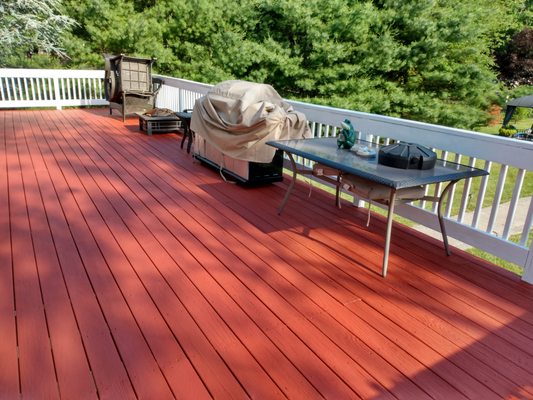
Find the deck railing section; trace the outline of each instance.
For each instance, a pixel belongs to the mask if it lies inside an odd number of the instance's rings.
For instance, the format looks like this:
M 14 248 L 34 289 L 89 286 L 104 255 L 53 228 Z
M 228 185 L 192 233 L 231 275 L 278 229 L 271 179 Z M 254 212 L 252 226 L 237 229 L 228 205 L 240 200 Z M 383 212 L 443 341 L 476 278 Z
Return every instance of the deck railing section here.
M 445 160 L 471 165 L 488 170 L 492 176 L 462 181 L 449 194 L 445 209 L 446 225 L 449 236 L 523 267 L 522 280 L 533 283 L 533 245 L 529 237 L 533 223 L 533 201 L 530 193 L 524 190 L 524 182 L 533 177 L 533 143 L 430 124 L 390 117 L 299 102 L 291 101 L 296 110 L 303 112 L 307 117 L 315 137 L 335 136 L 341 121 L 348 118 L 357 130 L 360 138 L 386 144 L 392 141 L 415 142 L 432 148 Z M 58 108 L 68 105 L 106 105 L 103 92 L 103 71 L 10 70 L 0 69 L 0 108 L 15 107 L 54 106 Z M 164 76 L 157 76 L 163 79 L 163 85 L 157 97 L 157 106 L 177 110 L 192 109 L 196 99 L 205 94 L 212 86 L 196 82 Z M 439 231 L 434 203 L 417 202 L 397 207 L 397 214 Z M 442 184 L 428 189 L 430 194 L 440 194 L 444 188 Z
M 193 109 L 196 100 L 205 94 L 213 86 L 208 84 L 204 84 L 192 81 L 159 75 L 155 75 L 164 82 L 157 96 L 156 105 L 159 107 L 168 108 L 177 111 L 182 111 L 188 109 Z
M 78 106 L 107 105 L 108 103 L 105 99 L 103 82 L 104 76 L 104 71 L 98 70 L 71 70 L 23 69 L 0 69 L 0 108 L 41 107 L 54 107 L 58 109 L 68 106 Z

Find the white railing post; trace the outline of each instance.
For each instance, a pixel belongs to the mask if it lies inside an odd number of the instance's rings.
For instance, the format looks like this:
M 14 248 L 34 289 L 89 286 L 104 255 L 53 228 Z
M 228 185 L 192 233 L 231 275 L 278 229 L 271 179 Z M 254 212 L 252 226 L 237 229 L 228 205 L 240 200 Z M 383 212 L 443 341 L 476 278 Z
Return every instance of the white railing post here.
M 185 103 L 183 90 L 181 89 L 182 88 L 178 89 L 178 111 L 182 112 L 184 108 L 183 105 Z
M 533 240 L 530 246 L 525 265 L 524 264 L 524 269 L 522 277 L 522 280 L 528 283 L 533 284 Z
M 57 110 L 61 110 L 62 109 L 61 102 L 62 98 L 61 97 L 59 83 L 59 77 L 55 76 L 57 77 L 53 77 L 54 93 L 55 97 L 56 107 Z

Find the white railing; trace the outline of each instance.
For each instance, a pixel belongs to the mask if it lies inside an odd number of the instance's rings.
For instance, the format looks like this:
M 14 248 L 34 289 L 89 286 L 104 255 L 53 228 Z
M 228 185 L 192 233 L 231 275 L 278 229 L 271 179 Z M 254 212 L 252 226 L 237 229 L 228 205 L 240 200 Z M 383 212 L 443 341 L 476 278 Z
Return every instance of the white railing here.
M 33 107 L 55 107 L 59 109 L 66 106 L 72 106 L 107 105 L 108 103 L 105 99 L 103 82 L 104 76 L 104 71 L 98 70 L 42 70 L 20 69 L 0 69 L 0 108 Z
M 341 121 L 348 117 L 359 132 L 360 137 L 370 141 L 385 143 L 394 140 L 419 143 L 435 149 L 444 159 L 474 166 L 488 170 L 496 179 L 487 177 L 464 181 L 451 192 L 445 209 L 446 225 L 449 236 L 524 267 L 522 279 L 533 284 L 533 246 L 528 238 L 533 224 L 533 202 L 531 196 L 522 193 L 523 184 L 533 171 L 533 143 L 413 121 L 360 112 L 291 101 L 296 110 L 303 112 L 309 120 L 314 136 L 335 136 Z M 42 82 L 41 92 L 60 94 L 50 97 L 46 106 L 105 104 L 102 85 L 103 71 L 60 71 L 53 71 L 50 75 L 24 70 L 0 70 L 0 89 L 2 93 L 0 107 L 31 107 L 30 100 L 39 106 L 45 101 L 38 98 L 25 99 L 22 93 L 39 92 L 37 86 Z M 205 94 L 212 86 L 196 82 L 158 75 L 164 82 L 157 98 L 157 106 L 175 110 L 192 109 L 196 99 Z M 398 214 L 437 231 L 439 230 L 434 205 L 418 202 L 397 207 Z M 62 87 L 71 87 L 65 93 L 89 93 L 91 98 L 85 97 L 76 104 L 64 104 L 75 99 L 63 97 Z M 83 92 L 82 87 L 99 87 L 94 93 L 87 90 Z M 510 241 L 513 232 L 518 232 L 518 240 Z M 433 190 L 439 194 L 444 187 L 437 185 Z M 24 85 L 24 80 L 38 77 L 40 81 L 36 79 Z M 509 199 L 504 199 L 503 193 L 512 193 Z M 12 71 L 20 71 L 15 77 Z
M 177 111 L 182 111 L 186 109 L 193 109 L 196 100 L 208 92 L 212 85 L 160 75 L 156 75 L 157 77 L 162 79 L 164 82 L 158 94 L 156 102 L 157 106 Z

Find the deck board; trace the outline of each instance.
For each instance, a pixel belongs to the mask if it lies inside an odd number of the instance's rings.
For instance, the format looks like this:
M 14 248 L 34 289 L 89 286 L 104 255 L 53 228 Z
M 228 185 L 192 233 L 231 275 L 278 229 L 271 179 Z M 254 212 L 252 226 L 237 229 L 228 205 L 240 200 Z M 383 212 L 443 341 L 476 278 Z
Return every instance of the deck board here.
M 345 203 L 338 211 L 331 196 L 314 190 L 310 198 L 307 184 L 298 184 L 281 217 L 276 212 L 288 182 L 247 189 L 223 181 L 218 173 L 197 163 L 179 147 L 181 136 L 173 134 L 144 135 L 138 131 L 137 120 L 107 116 L 107 110 L 82 109 L 58 111 L 0 111 L 0 360 L 0 398 L 164 398 L 417 399 L 533 398 L 533 288 L 518 278 L 457 249 L 446 258 L 440 242 L 394 223 L 389 276 L 384 280 L 380 275 L 385 219 L 374 214 L 367 229 L 365 212 Z
M 424 292 L 432 293 L 434 289 L 428 285 L 432 278 L 427 279 L 426 280 L 422 279 L 422 275 L 417 277 L 412 278 L 408 278 L 409 286 L 404 286 L 404 290 L 406 294 L 413 293 L 413 300 L 417 301 Z M 432 309 L 436 311 L 437 307 L 441 307 L 443 314 L 450 313 L 448 309 L 440 303 L 436 303 Z M 430 316 L 431 318 L 428 322 L 429 326 L 436 325 L 441 326 L 442 322 L 435 320 L 434 316 Z M 528 382 L 532 377 L 528 374 L 522 374 L 521 382 Z M 407 277 L 411 276 L 413 271 L 412 269 L 412 265 L 407 265 L 406 270 L 407 268 L 406 275 Z M 450 335 L 445 331 L 442 338 L 431 346 L 435 346 Z M 502 354 L 512 358 L 511 354 L 513 354 L 513 349 L 507 348 L 507 351 L 511 351 L 511 353 L 502 352 Z M 474 365 L 473 367 L 474 369 L 470 372 L 475 375 L 479 370 L 479 365 Z M 389 318 L 394 318 L 400 310 L 390 313 Z M 424 304 L 433 305 L 429 301 L 431 301 L 430 297 L 428 300 L 421 302 Z M 490 361 L 492 362 L 486 364 L 489 366 L 495 361 L 500 359 L 496 357 Z M 406 329 L 410 330 L 413 322 L 408 323 L 410 324 L 406 324 Z M 489 349 L 484 349 L 483 353 L 478 353 L 483 356 L 485 356 L 485 352 Z M 458 318 L 462 318 L 460 313 L 455 314 Z M 500 342 L 502 345 L 507 346 L 506 342 Z M 467 304 L 463 303 L 461 307 L 467 307 Z M 510 378 L 515 374 L 510 372 L 509 376 Z M 516 353 L 515 355 L 520 359 L 520 354 Z M 417 289 L 412 289 L 412 285 L 419 288 Z M 456 291 L 456 290 L 452 292 L 459 292 L 462 296 L 462 291 Z M 499 344 L 495 343 L 496 348 L 498 348 Z M 412 256 L 406 257 L 407 259 L 412 258 Z M 362 278 L 359 274 L 357 279 Z M 529 367 L 524 364 L 525 368 L 529 368 Z M 444 301 L 443 305 L 446 305 L 446 301 Z M 383 308 L 384 312 L 388 309 Z M 425 274 L 426 279 L 428 274 Z M 507 384 L 507 381 L 502 383 Z M 413 272 L 418 272 L 418 268 L 417 270 Z M 452 291 L 453 287 L 449 289 Z M 471 297 L 470 299 L 476 300 Z M 392 278 L 393 281 L 396 278 Z M 518 348 L 514 349 L 518 351 Z M 441 249 L 438 250 L 442 251 Z
M 40 150 L 45 168 L 37 171 L 51 229 L 54 237 L 56 249 L 69 290 L 73 308 L 78 320 L 79 328 L 85 344 L 87 356 L 99 395 L 105 398 L 134 398 L 135 396 L 128 374 L 124 366 L 99 301 L 89 275 L 98 267 L 104 271 L 105 263 L 98 255 L 99 251 L 91 237 L 77 204 L 71 193 L 71 188 L 60 170 L 54 155 L 53 140 L 46 138 L 47 127 L 45 121 L 37 118 L 38 114 L 32 117 L 33 139 Z
M 30 142 L 26 141 L 26 147 L 22 141 L 19 150 L 19 156 L 23 153 L 27 162 L 22 167 L 22 175 L 26 192 L 35 194 L 26 198 L 27 206 L 31 223 L 31 237 L 38 265 L 39 276 L 46 276 L 46 279 L 40 279 L 42 296 L 45 309 L 51 345 L 54 350 L 53 354 L 58 383 L 62 390 L 62 394 L 67 397 L 83 397 L 94 396 L 96 392 L 87 361 L 74 314 L 70 305 L 68 291 L 61 270 L 58 258 L 54 248 L 54 241 L 46 215 L 35 171 L 42 171 L 45 167 L 31 156 L 38 151 Z M 21 121 L 26 139 L 31 131 L 31 125 L 26 121 Z
M 226 265 L 233 265 L 238 260 L 232 259 L 226 260 Z M 205 215 L 205 211 L 201 211 L 197 213 L 197 218 L 200 219 Z M 257 269 L 256 265 L 262 261 L 256 258 L 254 262 L 249 265 L 254 265 L 254 269 Z M 219 236 L 223 237 L 227 240 L 228 236 L 223 232 L 220 233 L 222 234 L 214 236 Z M 305 322 L 297 320 L 295 324 L 297 330 L 298 325 L 300 325 Z M 249 244 L 250 242 L 255 240 L 251 237 L 246 240 Z M 226 243 L 225 246 L 236 248 L 230 244 Z M 257 280 L 257 276 L 252 276 L 251 280 Z M 224 282 L 225 287 L 229 286 L 230 283 Z M 319 382 L 324 380 L 324 377 L 320 377 Z M 265 295 L 268 296 L 268 289 L 264 289 L 267 291 Z M 252 315 L 257 316 L 257 313 L 253 312 Z M 202 210 L 205 210 L 205 207 L 202 207 Z M 227 253 L 224 257 L 228 257 Z M 194 229 L 194 224 L 191 228 Z M 237 292 L 238 294 L 239 290 L 238 288 Z M 318 347 L 321 344 L 317 344 Z M 280 304 L 283 306 L 283 303 Z M 353 372 L 350 373 L 353 375 Z M 239 244 L 236 245 L 239 246 Z M 269 300 L 272 301 L 274 300 Z
M 212 235 L 205 228 L 201 228 L 198 222 L 189 217 L 185 220 L 185 212 L 192 212 L 177 208 L 173 210 L 171 206 L 173 199 L 169 196 L 166 202 L 166 209 L 161 212 L 162 218 L 168 220 L 169 216 L 164 214 L 169 212 L 176 215 L 180 215 L 180 219 L 187 229 L 193 233 L 192 240 L 186 240 L 187 233 L 182 230 L 179 226 L 173 226 L 172 232 L 175 232 L 180 239 L 186 242 L 186 247 L 179 252 L 187 251 L 187 249 L 198 258 L 202 265 L 208 265 L 212 268 L 214 277 L 219 273 L 216 269 L 225 268 L 211 256 L 209 256 L 209 244 L 213 239 Z M 308 384 L 302 376 L 296 375 L 290 371 L 295 370 L 294 366 L 288 365 L 286 369 L 282 367 L 288 363 L 281 357 L 274 357 L 274 354 L 267 354 L 268 357 L 263 361 L 264 364 L 273 363 L 270 367 L 271 373 L 276 374 L 281 381 L 280 385 L 298 390 L 292 396 L 300 395 L 303 398 L 316 397 L 316 392 L 306 392 L 305 388 Z M 258 341 L 254 354 L 261 355 L 265 350 L 266 341 L 261 342 L 257 340 L 257 335 L 261 332 L 254 327 L 251 319 L 244 320 L 235 316 L 238 312 L 237 308 L 231 303 L 231 299 L 227 299 L 223 301 L 223 307 L 217 311 L 222 315 L 225 321 L 231 325 L 234 319 L 233 327 L 238 327 L 243 330 L 243 324 L 247 324 L 246 336 L 242 337 L 242 341 L 249 347 Z M 207 276 L 207 272 L 198 282 L 204 286 L 204 292 L 214 299 L 213 304 L 219 303 L 225 296 L 221 289 L 224 288 L 234 287 L 233 291 L 237 294 L 248 289 L 240 284 L 225 279 L 221 286 L 206 287 Z M 321 384 L 328 383 L 330 393 L 337 396 L 342 395 L 347 396 L 348 392 L 332 392 L 333 382 L 339 379 L 330 373 L 331 377 L 327 381 L 327 374 L 323 374 L 317 377 L 316 381 Z M 265 312 L 261 308 L 261 304 L 256 301 L 257 304 L 251 304 L 246 306 L 255 308 L 249 314 L 258 322 L 266 318 L 273 319 L 269 315 L 264 316 Z M 137 193 L 143 190 L 149 190 L 150 193 L 157 194 L 158 187 L 145 184 L 146 188 L 137 187 L 133 190 Z M 240 261 L 232 257 L 232 253 L 226 251 L 224 255 L 218 257 L 231 258 L 224 263 L 227 265 L 234 265 Z M 317 360 L 309 359 L 309 364 L 316 366 Z M 223 341 L 218 346 L 223 346 L 227 345 L 227 340 L 222 337 Z M 167 249 L 171 250 L 176 246 L 169 242 Z M 150 209 L 146 209 L 141 215 L 145 216 L 150 213 Z M 203 217 L 202 213 L 196 213 L 197 220 Z M 161 249 L 151 253 L 155 254 L 161 254 Z M 294 343 L 289 343 L 286 350 L 289 350 Z M 276 340 L 285 340 L 282 334 Z M 179 201 L 174 205 L 178 206 L 181 201 Z M 245 296 L 242 301 L 247 301 Z M 193 269 L 189 273 L 194 274 Z M 216 338 L 221 335 L 213 335 Z M 200 265 L 195 268 L 202 268 Z M 179 258 L 179 253 L 175 255 Z M 162 181 L 161 186 L 165 185 Z M 298 356 L 302 357 L 301 352 Z M 137 173 L 143 173 L 138 170 Z M 207 242 L 207 248 L 204 247 Z M 169 189 L 173 188 L 169 185 Z M 274 359 L 276 362 L 272 363 Z
M 32 240 L 33 229 L 37 229 L 29 213 L 38 194 L 30 195 L 32 188 L 24 179 L 24 172 L 32 169 L 28 154 L 24 150 L 24 142 L 8 136 L 7 156 L 8 184 L 10 211 L 11 237 L 14 293 L 16 312 L 17 338 L 19 353 L 20 383 L 23 392 L 27 392 L 29 397 L 39 397 L 52 398 L 58 395 L 52 350 L 50 346 L 47 318 L 41 290 L 40 274 L 41 260 L 37 261 L 37 257 L 43 254 L 36 254 L 36 245 Z M 47 261 L 45 256 L 42 260 L 42 265 L 46 265 Z
M 14 127 L 11 114 L 1 112 L 0 116 L 1 120 L 0 126 L 4 134 L 0 141 L 1 162 L 0 169 L 0 182 L 1 187 L 0 194 L 0 338 L 0 360 L 4 360 L 0 365 L 0 398 L 13 398 L 19 395 L 19 381 L 17 351 L 17 340 L 13 270 L 12 242 L 9 195 L 8 158 L 11 152 L 8 148 L 7 143 L 12 141 Z
M 344 324 L 352 325 L 352 331 L 362 332 L 361 333 L 363 337 L 372 337 L 380 334 L 379 333 L 370 331 L 361 324 L 357 325 L 353 324 L 354 320 L 354 316 L 352 315 L 344 319 Z M 376 316 L 372 315 L 372 310 L 364 305 L 364 303 L 356 301 L 355 303 L 349 302 L 356 305 L 354 309 L 359 311 L 362 307 L 365 311 L 361 311 L 361 322 L 363 319 L 370 320 L 379 318 L 379 315 Z M 398 350 L 389 348 L 385 348 L 382 353 L 386 356 L 388 354 L 396 354 L 392 361 L 393 362 L 398 362 L 398 364 L 405 368 L 405 360 L 394 360 L 398 355 Z M 378 321 L 372 321 L 369 325 L 387 325 L 385 320 L 380 323 L 374 323 Z M 476 389 L 475 382 L 469 382 L 469 386 L 472 390 Z M 445 391 L 442 388 L 438 389 L 439 393 L 443 393 Z M 330 314 L 334 315 L 334 311 L 330 311 Z M 320 300 L 320 304 L 324 304 L 324 302 Z M 425 377 L 426 385 L 428 377 Z M 423 357 L 425 353 L 421 353 Z M 399 340 L 396 337 L 395 340 Z M 409 341 L 404 339 L 404 341 Z
M 259 365 L 255 368 L 252 367 L 254 362 L 251 357 L 244 349 L 240 352 L 235 351 L 239 348 L 239 344 L 230 332 L 224 328 L 223 324 L 218 322 L 215 314 L 205 316 L 199 317 L 212 333 L 214 341 L 212 340 L 221 353 L 227 353 L 226 362 L 232 359 L 234 360 L 230 362 L 236 364 L 244 362 L 250 367 L 244 372 L 243 380 L 251 382 L 261 382 L 264 387 L 261 389 L 259 384 L 256 384 L 254 396 L 264 397 L 267 393 L 274 398 L 277 388 L 271 384 L 268 384 L 269 378 L 261 369 Z M 124 221 L 130 225 L 130 230 L 135 232 L 140 237 L 139 242 L 147 253 L 156 255 L 155 265 L 166 265 L 173 262 L 169 257 L 164 257 L 165 249 L 158 243 L 154 242 L 150 232 L 130 215 L 119 206 L 115 206 Z M 150 210 L 146 207 L 144 211 L 143 206 L 130 199 L 136 207 L 134 209 L 147 213 L 144 215 L 150 214 Z M 225 302 L 225 308 L 229 320 L 232 311 L 229 307 L 229 303 Z M 130 257 L 138 257 L 139 249 L 135 249 Z M 139 187 L 134 190 L 136 194 L 146 189 Z M 227 352 L 226 348 L 232 348 L 231 354 Z M 204 307 L 200 312 L 206 314 Z M 141 260 L 141 263 L 146 263 L 146 260 Z M 253 338 L 253 333 L 247 334 Z M 282 373 L 287 371 L 276 371 Z M 125 237 L 123 241 L 128 241 Z
M 111 283 L 115 279 L 123 280 L 129 289 L 125 291 L 125 295 L 130 299 L 130 303 L 139 313 L 136 317 L 148 319 L 145 335 L 153 335 L 153 347 L 158 348 L 157 354 L 160 358 L 159 362 L 166 368 L 171 375 L 168 379 L 174 378 L 171 386 L 175 387 L 176 395 L 185 391 L 191 395 L 205 393 L 205 389 L 196 374 L 191 374 L 187 358 L 182 355 L 179 346 L 176 346 L 173 336 L 163 322 L 159 312 L 153 307 L 149 310 L 143 310 L 143 307 L 147 307 L 152 303 L 142 287 L 143 283 L 134 276 L 134 272 L 128 269 L 128 263 L 122 249 L 118 244 L 119 236 L 116 240 L 109 230 L 105 229 L 107 222 L 111 224 L 112 220 L 103 222 L 102 216 L 98 216 L 98 211 L 94 209 L 93 218 L 97 220 L 93 223 L 93 231 L 99 239 L 102 249 L 109 256 L 108 261 L 116 274 L 108 278 Z M 137 250 L 135 239 L 124 238 L 125 247 L 133 247 L 133 253 Z M 153 282 L 154 277 L 153 268 L 145 271 L 148 275 L 148 282 Z M 134 358 L 130 361 L 143 369 L 147 368 Z M 150 386 L 144 385 L 142 373 L 139 377 L 139 385 L 143 386 L 150 390 Z M 95 260 L 94 265 L 105 265 L 105 260 Z M 157 296 L 160 292 L 159 287 L 154 287 L 152 292 Z M 102 195 L 98 192 L 99 202 L 103 202 Z M 177 378 L 181 376 L 189 380 L 183 381 Z M 115 231 L 121 228 L 120 224 L 115 227 Z M 84 233 L 90 237 L 91 232 Z M 210 359 L 208 355 L 204 355 L 206 359 Z M 102 281 L 105 286 L 105 276 Z M 130 339 L 126 337 L 125 344 Z M 86 198 L 87 204 L 91 200 Z M 106 204 L 102 212 L 106 211 Z M 127 329 L 124 334 L 129 335 Z M 170 344 L 163 345 L 170 340 Z M 177 313 L 177 308 L 172 312 Z M 122 271 L 118 270 L 122 265 Z M 170 302 L 169 307 L 174 306 Z M 238 384 L 236 388 L 240 391 Z M 168 310 L 167 315 L 172 311 Z M 177 360 L 182 360 L 178 364 Z M 158 283 L 154 282 L 154 286 Z

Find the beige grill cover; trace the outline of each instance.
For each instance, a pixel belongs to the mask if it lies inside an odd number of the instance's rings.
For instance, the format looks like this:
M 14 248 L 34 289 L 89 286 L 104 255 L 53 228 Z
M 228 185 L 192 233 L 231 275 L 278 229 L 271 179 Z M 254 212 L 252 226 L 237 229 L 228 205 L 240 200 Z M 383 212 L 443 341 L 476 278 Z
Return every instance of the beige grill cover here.
M 275 152 L 274 148 L 264 143 L 270 140 L 279 140 L 309 137 L 311 133 L 304 114 L 293 110 L 291 106 L 281 98 L 271 85 L 234 80 L 223 82 L 213 87 L 207 94 L 196 101 L 191 121 L 191 129 L 220 151 L 232 158 L 263 163 L 271 162 Z

